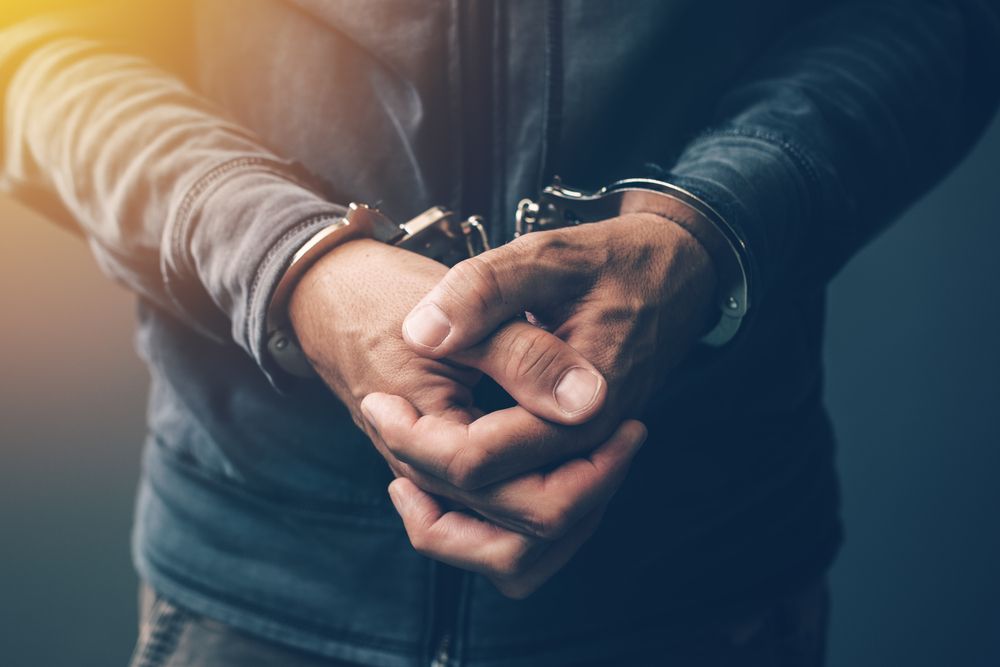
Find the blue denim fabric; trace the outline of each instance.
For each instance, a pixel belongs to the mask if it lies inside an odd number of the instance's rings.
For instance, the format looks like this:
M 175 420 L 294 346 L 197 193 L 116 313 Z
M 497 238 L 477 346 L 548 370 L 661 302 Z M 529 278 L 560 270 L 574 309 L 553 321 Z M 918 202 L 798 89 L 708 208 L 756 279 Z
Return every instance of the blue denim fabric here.
M 609 663 L 637 648 L 651 649 L 707 619 L 733 618 L 817 576 L 830 564 L 840 540 L 832 432 L 822 405 L 821 351 L 825 282 L 860 246 L 957 161 L 994 113 L 1000 82 L 1000 17 L 987 2 L 741 2 L 552 0 L 543 2 L 364 2 L 201 0 L 164 40 L 163 23 L 47 17 L 7 30 L 0 41 L 0 94 L 3 102 L 2 181 L 6 189 L 85 235 L 104 271 L 136 292 L 141 302 L 138 345 L 152 376 L 148 438 L 136 519 L 135 560 L 142 577 L 171 601 L 245 632 L 336 659 L 374 665 L 426 664 L 446 628 L 452 664 L 569 664 L 586 660 Z M 266 356 L 264 312 L 279 276 L 297 247 L 350 200 L 373 202 L 400 219 L 437 204 L 490 217 L 497 241 L 509 238 L 514 204 L 535 191 L 551 166 L 571 185 L 591 186 L 640 173 L 649 164 L 718 208 L 745 235 L 752 259 L 752 312 L 739 338 L 721 351 L 699 350 L 661 385 L 645 415 L 651 438 L 596 535 L 564 570 L 526 601 L 504 599 L 485 580 L 429 562 L 413 552 L 385 494 L 389 471 L 327 390 L 317 383 L 283 377 Z M 171 40 L 189 57 L 186 69 L 152 47 Z
M 814 582 L 799 591 L 770 603 L 736 623 L 720 626 L 700 628 L 670 645 L 651 652 L 636 651 L 621 655 L 615 662 L 616 667 L 648 667 L 667 664 L 677 667 L 823 667 L 829 599 L 824 582 Z M 355 667 L 359 664 L 325 658 L 242 633 L 225 624 L 195 613 L 167 599 L 144 585 L 140 593 L 140 632 L 129 667 Z M 605 663 L 586 660 L 575 665 L 595 667 Z

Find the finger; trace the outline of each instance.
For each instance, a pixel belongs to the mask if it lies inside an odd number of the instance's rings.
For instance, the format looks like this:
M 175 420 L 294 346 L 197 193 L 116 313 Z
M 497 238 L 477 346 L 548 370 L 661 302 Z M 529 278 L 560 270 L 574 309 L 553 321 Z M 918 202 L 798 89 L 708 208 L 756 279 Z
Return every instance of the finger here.
M 496 523 L 521 533 L 551 540 L 559 538 L 592 509 L 608 502 L 622 482 L 636 453 L 644 442 L 647 434 L 644 425 L 634 419 L 623 422 L 607 441 L 584 456 L 571 459 L 550 470 L 530 472 L 477 490 L 466 490 L 447 481 L 443 477 L 455 477 L 456 470 L 447 471 L 461 457 L 470 461 L 469 455 L 452 456 L 450 464 L 442 462 L 438 465 L 446 469 L 444 474 L 430 475 L 397 454 L 395 427 L 410 428 L 416 423 L 435 424 L 433 429 L 442 444 L 450 440 L 446 422 L 440 420 L 428 421 L 420 417 L 408 402 L 399 397 L 373 395 L 364 399 L 367 405 L 381 404 L 390 406 L 390 410 L 378 409 L 385 412 L 394 411 L 399 424 L 393 424 L 391 418 L 381 423 L 382 436 L 395 460 L 391 465 L 426 491 L 455 501 L 476 511 Z M 429 442 L 428 447 L 432 456 L 436 448 Z M 463 425 L 451 424 L 452 429 L 463 429 Z
M 393 504 L 403 521 L 406 532 L 414 549 L 424 555 L 456 567 L 494 577 L 513 578 L 523 571 L 539 554 L 545 545 L 539 541 L 502 528 L 465 512 L 445 509 L 440 502 L 405 478 L 398 478 L 389 485 L 389 494 Z
M 504 325 L 482 343 L 454 354 L 451 359 L 482 371 L 491 377 L 501 386 L 523 407 L 537 416 L 560 424 L 571 425 L 583 423 L 593 417 L 603 406 L 607 393 L 607 384 L 599 371 L 575 349 L 553 334 L 521 320 L 514 320 Z
M 561 568 L 593 533 L 599 523 L 604 508 L 595 511 L 563 538 L 552 543 L 532 539 L 497 526 L 465 512 L 445 510 L 438 501 L 405 478 L 399 478 L 389 485 L 390 498 L 401 517 L 409 539 L 415 550 L 423 555 L 456 567 L 485 575 L 508 597 L 525 598 Z
M 371 441 L 372 444 L 388 465 L 393 474 L 397 477 L 411 472 L 411 467 L 399 460 L 387 444 L 375 426 L 370 413 L 363 401 L 360 405 L 361 411 L 361 419 L 355 418 L 358 427 L 362 429 Z M 483 414 L 477 410 L 465 408 L 458 406 L 453 406 L 437 414 L 450 423 L 463 423 L 467 424 Z M 401 397 L 384 394 L 392 401 L 400 402 L 403 409 L 411 411 L 414 415 L 420 415 L 414 406 Z
M 460 489 L 472 490 L 557 462 L 591 449 L 604 440 L 609 429 L 602 421 L 575 427 L 552 424 L 517 406 L 489 413 L 468 424 L 462 423 L 435 415 L 422 415 L 404 398 L 375 392 L 365 397 L 361 404 L 362 411 L 372 428 L 394 457 L 422 473 L 436 478 Z
M 646 429 L 640 422 L 629 420 L 622 424 L 607 441 L 584 457 L 574 458 L 549 471 L 537 471 L 472 492 L 437 485 L 431 480 L 414 480 L 429 492 L 444 495 L 477 512 L 493 522 L 515 531 L 549 541 L 560 539 L 595 509 L 607 504 L 623 483 L 634 457 L 646 439 Z
M 508 244 L 463 261 L 451 268 L 438 284 L 417 304 L 403 323 L 403 337 L 413 349 L 423 355 L 438 358 L 447 356 L 478 343 L 501 324 L 536 305 L 558 298 L 570 269 L 563 263 L 555 263 L 551 253 L 545 253 L 548 238 L 540 234 L 522 237 Z
M 583 544 L 593 536 L 604 514 L 604 508 L 599 508 L 588 515 L 562 539 L 555 542 L 536 559 L 523 571 L 510 576 L 493 576 L 489 577 L 494 585 L 504 596 L 522 600 L 534 592 L 564 566 L 576 553 Z

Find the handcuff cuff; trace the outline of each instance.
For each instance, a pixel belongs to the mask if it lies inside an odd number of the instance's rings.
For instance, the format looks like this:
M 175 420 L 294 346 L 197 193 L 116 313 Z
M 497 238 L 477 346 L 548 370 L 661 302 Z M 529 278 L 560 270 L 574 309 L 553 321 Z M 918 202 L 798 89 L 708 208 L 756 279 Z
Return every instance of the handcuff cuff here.
M 662 213 L 665 207 L 670 209 L 669 219 L 684 228 L 701 243 L 713 261 L 717 276 L 717 303 L 720 315 L 716 325 L 699 341 L 713 347 L 723 346 L 735 336 L 750 306 L 750 265 L 746 245 L 741 236 L 722 216 L 700 198 L 678 186 L 652 179 L 636 178 L 618 181 L 595 191 L 573 190 L 556 182 L 544 188 L 537 199 L 521 199 L 515 213 L 515 237 L 530 233 L 594 222 L 622 215 L 622 202 L 628 197 L 630 212 Z M 345 215 L 313 236 L 296 252 L 274 291 L 267 314 L 268 352 L 280 368 L 296 377 L 313 377 L 316 373 L 302 351 L 288 321 L 287 310 L 292 291 L 306 271 L 323 256 L 342 243 L 359 238 L 369 238 L 415 252 L 450 266 L 491 249 L 485 221 L 480 215 L 462 219 L 445 208 L 435 206 L 403 224 L 397 224 L 377 209 L 353 202 Z M 687 215 L 676 214 L 676 202 L 684 204 Z
M 286 372 L 294 376 L 306 378 L 315 376 L 315 371 L 303 352 L 292 330 L 287 313 L 292 291 L 306 272 L 325 255 L 343 243 L 360 238 L 368 238 L 418 253 L 449 266 L 490 249 L 484 220 L 478 215 L 460 221 L 455 214 L 443 207 L 432 207 L 404 224 L 397 224 L 376 208 L 357 203 L 351 203 L 345 215 L 310 238 L 293 256 L 273 293 L 267 313 L 267 348 L 272 359 Z

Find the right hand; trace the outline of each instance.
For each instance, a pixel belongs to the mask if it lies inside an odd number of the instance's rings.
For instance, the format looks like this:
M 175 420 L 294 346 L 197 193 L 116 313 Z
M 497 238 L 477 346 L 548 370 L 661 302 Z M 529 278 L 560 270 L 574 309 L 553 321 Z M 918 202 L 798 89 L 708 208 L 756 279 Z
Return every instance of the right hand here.
M 517 451 L 500 455 L 510 476 L 474 490 L 465 480 L 430 477 L 399 458 L 361 408 L 362 399 L 370 394 L 393 395 L 411 404 L 413 418 L 430 417 L 459 431 L 442 431 L 440 439 L 428 441 L 428 448 L 455 453 L 455 470 L 466 470 L 465 462 L 490 459 L 494 453 L 463 447 L 460 432 L 473 433 L 477 423 L 496 426 L 506 423 L 524 425 L 524 419 L 557 424 L 563 439 L 572 440 L 576 427 L 598 414 L 605 400 L 606 382 L 588 361 L 556 336 L 519 319 L 502 325 L 474 355 L 462 360 L 466 365 L 418 356 L 402 338 L 402 323 L 407 314 L 447 273 L 447 267 L 419 255 L 370 240 L 355 240 L 335 249 L 311 267 L 293 292 L 288 312 L 302 348 L 316 370 L 367 434 L 399 480 L 392 484 L 392 495 L 415 547 L 424 554 L 488 575 L 505 594 L 520 596 L 532 591 L 567 561 L 595 529 L 602 510 L 621 482 L 645 432 L 637 422 L 627 422 L 588 448 L 584 455 L 566 460 L 569 448 L 550 442 L 527 443 L 517 433 L 489 427 L 491 447 L 523 450 L 525 465 L 517 465 Z M 485 370 L 519 402 L 520 420 L 491 420 L 475 407 L 471 389 Z M 556 392 L 556 386 L 570 369 L 584 369 L 572 374 L 593 381 L 589 389 Z M 489 523 L 462 511 L 449 511 L 424 491 L 440 495 L 493 520 Z M 557 397 L 580 397 L 570 411 L 560 407 Z M 553 470 L 520 474 L 548 463 L 561 463 Z M 429 510 L 439 511 L 433 521 Z

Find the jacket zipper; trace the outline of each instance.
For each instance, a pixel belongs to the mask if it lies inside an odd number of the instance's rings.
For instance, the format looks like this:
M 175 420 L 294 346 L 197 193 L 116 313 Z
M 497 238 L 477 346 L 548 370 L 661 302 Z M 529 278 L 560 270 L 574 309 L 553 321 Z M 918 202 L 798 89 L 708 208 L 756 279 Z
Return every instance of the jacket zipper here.
M 539 172 L 538 195 L 555 178 L 558 165 L 562 124 L 563 64 L 563 37 L 562 22 L 563 10 L 561 0 L 548 0 L 546 6 L 545 31 L 545 42 L 542 142 L 539 164 Z
M 459 45 L 462 124 L 462 186 L 461 209 L 464 215 L 491 215 L 494 148 L 492 144 L 494 93 L 493 82 L 494 0 L 457 0 L 454 4 L 459 23 Z M 462 596 L 469 575 L 461 570 L 436 562 L 434 574 L 435 578 L 430 661 L 431 667 L 451 667 L 455 656 Z M 504 239 L 503 225 L 495 224 L 490 226 L 491 243 L 500 244 Z
M 450 658 L 450 653 L 449 653 L 452 635 L 447 632 L 440 637 L 439 642 L 434 655 L 430 663 L 431 667 L 448 667 Z
M 483 215 L 491 219 L 495 213 L 493 209 L 494 148 L 493 144 L 495 101 L 493 62 L 495 37 L 494 30 L 495 0 L 459 0 L 456 4 L 459 20 L 462 127 L 462 196 L 461 207 L 464 215 Z M 491 243 L 498 246 L 503 240 L 503 224 L 490 224 Z
M 493 189 L 496 146 L 491 142 L 497 121 L 494 115 L 497 106 L 494 61 L 497 47 L 497 9 L 494 0 L 456 0 L 454 5 L 459 21 L 459 49 L 461 80 L 462 138 L 462 193 L 461 208 L 465 215 L 493 214 Z M 553 175 L 558 157 L 562 106 L 562 0 L 548 0 L 546 11 L 545 40 L 545 78 L 543 131 L 539 170 L 540 190 Z M 458 569 L 436 562 L 430 661 L 430 667 L 451 667 L 455 652 L 463 590 L 467 585 L 469 575 Z M 490 228 L 491 243 L 496 247 L 507 241 L 505 224 L 493 224 Z
M 454 653 L 463 583 L 466 576 L 462 570 L 439 563 L 434 563 L 434 575 L 435 579 L 429 663 L 431 667 L 449 667 Z

